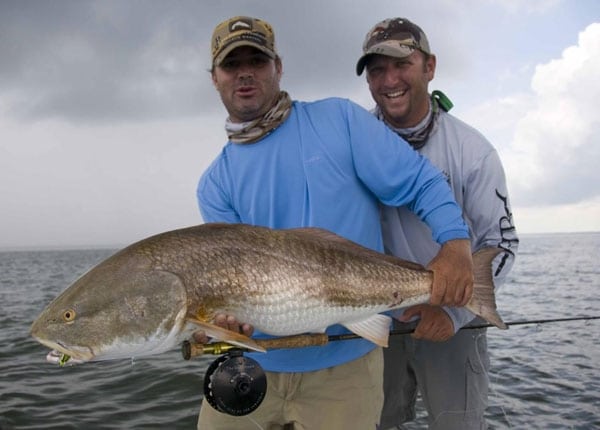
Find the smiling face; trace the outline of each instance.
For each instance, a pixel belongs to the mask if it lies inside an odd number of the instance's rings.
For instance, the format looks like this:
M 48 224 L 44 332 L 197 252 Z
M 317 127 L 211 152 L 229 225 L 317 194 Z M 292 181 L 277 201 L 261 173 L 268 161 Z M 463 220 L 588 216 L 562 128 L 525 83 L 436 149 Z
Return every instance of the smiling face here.
M 244 46 L 233 50 L 220 64 L 213 69 L 212 75 L 213 83 L 220 96 L 232 122 L 244 122 L 253 120 L 262 116 L 273 106 L 280 92 L 279 84 L 282 73 L 282 65 L 279 58 L 273 59 L 255 48 Z
M 415 50 L 411 55 L 402 58 L 380 55 L 374 55 L 369 58 L 367 65 L 367 81 L 373 98 L 380 108 L 387 122 L 394 127 L 401 128 L 407 128 L 415 126 L 426 116 L 429 106 L 428 84 L 434 77 L 436 62 L 435 56 L 427 55 L 420 51 Z

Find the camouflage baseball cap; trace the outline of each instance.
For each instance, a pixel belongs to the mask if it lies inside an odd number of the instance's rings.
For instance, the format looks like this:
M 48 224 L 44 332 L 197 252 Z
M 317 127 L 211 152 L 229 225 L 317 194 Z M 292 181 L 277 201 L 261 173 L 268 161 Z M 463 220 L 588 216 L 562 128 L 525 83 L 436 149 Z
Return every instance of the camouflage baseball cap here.
M 369 56 L 375 54 L 385 55 L 400 58 L 408 56 L 416 49 L 431 55 L 429 44 L 426 36 L 421 28 L 407 19 L 403 18 L 390 18 L 377 23 L 367 34 L 363 46 L 363 55 L 358 61 L 356 67 L 357 75 L 361 75 L 366 65 Z
M 235 49 L 242 46 L 253 46 L 272 58 L 277 56 L 275 49 L 274 33 L 272 27 L 266 22 L 262 20 L 250 17 L 242 16 L 237 16 L 224 21 L 216 26 L 213 32 L 212 39 L 212 54 L 213 66 L 218 66 L 230 52 Z

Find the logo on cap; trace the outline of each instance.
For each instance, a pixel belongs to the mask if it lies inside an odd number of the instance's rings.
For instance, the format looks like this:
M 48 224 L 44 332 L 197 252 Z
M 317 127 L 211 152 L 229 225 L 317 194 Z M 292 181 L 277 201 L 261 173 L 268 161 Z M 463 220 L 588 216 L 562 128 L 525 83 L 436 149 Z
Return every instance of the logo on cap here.
M 212 43 L 212 55 L 213 65 L 219 65 L 224 58 L 233 50 L 242 46 L 251 46 L 261 51 L 273 59 L 277 56 L 274 44 L 274 33 L 270 25 L 266 22 L 259 19 L 249 17 L 239 16 L 225 21 L 216 26 L 213 32 Z
M 238 30 L 238 27 L 241 27 L 241 29 L 252 29 L 252 25 L 246 21 L 238 20 L 239 21 L 232 22 L 230 25 L 229 29 L 232 33 L 233 32 Z

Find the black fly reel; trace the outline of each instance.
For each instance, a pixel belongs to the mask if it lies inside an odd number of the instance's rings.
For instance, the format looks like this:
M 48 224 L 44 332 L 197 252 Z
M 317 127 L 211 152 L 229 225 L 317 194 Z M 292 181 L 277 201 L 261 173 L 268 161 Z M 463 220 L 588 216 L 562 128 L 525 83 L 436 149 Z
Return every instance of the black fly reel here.
M 241 350 L 234 349 L 217 359 L 208 367 L 204 380 L 204 394 L 205 398 L 213 408 L 220 412 L 235 416 L 241 416 L 246 415 L 256 410 L 263 400 L 266 394 L 267 386 L 266 374 L 258 362 L 251 358 L 244 356 Z

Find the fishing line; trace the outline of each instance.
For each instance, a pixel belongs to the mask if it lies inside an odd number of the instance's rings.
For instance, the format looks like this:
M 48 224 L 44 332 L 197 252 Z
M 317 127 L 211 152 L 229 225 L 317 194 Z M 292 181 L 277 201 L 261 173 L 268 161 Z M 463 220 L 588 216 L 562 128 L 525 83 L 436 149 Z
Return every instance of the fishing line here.
M 245 417 L 254 424 L 260 430 L 265 430 L 262 426 L 251 417 L 247 416 L 249 417 Z

